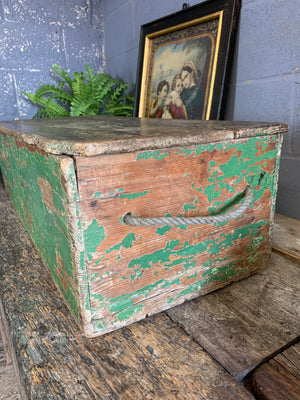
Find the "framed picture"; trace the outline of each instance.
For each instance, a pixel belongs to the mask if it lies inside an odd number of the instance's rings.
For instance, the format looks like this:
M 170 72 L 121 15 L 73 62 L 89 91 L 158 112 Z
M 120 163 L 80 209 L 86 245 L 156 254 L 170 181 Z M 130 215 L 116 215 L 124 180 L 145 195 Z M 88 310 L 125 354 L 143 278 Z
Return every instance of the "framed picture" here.
M 136 91 L 135 116 L 149 118 L 176 119 L 201 119 L 206 120 L 223 118 L 227 84 L 233 52 L 233 48 L 240 7 L 240 0 L 209 0 L 142 26 L 141 29 Z

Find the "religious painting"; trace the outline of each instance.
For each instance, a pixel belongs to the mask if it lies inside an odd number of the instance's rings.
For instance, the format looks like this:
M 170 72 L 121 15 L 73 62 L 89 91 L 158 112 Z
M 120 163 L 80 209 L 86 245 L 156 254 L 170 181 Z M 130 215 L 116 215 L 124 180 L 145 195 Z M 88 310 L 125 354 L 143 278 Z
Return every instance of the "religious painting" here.
M 227 1 L 219 0 L 211 0 L 200 5 L 191 7 L 179 13 L 143 26 L 141 30 L 141 37 L 135 110 L 135 115 L 139 117 L 169 119 L 220 119 L 224 104 L 224 86 L 228 77 L 229 51 L 233 33 L 232 23 L 237 18 L 238 0 L 232 0 L 230 8 Z

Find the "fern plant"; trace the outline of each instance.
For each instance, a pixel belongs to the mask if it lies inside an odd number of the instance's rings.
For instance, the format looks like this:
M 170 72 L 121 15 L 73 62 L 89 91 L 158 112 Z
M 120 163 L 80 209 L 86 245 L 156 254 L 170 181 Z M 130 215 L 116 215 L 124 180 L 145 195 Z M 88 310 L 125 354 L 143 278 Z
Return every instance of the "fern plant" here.
M 60 81 L 57 86 L 48 84 L 41 85 L 35 93 L 30 93 L 22 92 L 29 100 L 40 107 L 33 118 L 47 118 L 71 116 L 90 115 L 104 114 L 108 115 L 133 116 L 134 101 L 134 97 L 127 92 L 131 84 L 124 83 L 116 79 L 105 73 L 96 73 L 86 64 L 86 72 L 75 72 L 72 77 L 62 68 L 56 64 L 52 66 L 53 71 L 60 77 Z

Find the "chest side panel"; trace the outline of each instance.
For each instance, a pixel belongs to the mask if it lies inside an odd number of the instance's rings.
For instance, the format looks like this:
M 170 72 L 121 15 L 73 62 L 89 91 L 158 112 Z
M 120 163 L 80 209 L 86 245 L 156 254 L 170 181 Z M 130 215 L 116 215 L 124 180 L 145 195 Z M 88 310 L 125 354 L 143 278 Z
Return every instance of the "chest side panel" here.
M 35 146 L 26 145 L 11 137 L 0 135 L 0 162 L 1 170 L 6 187 L 14 204 L 15 208 L 41 255 L 43 260 L 48 267 L 55 282 L 62 292 L 75 317 L 79 320 L 79 296 L 75 266 L 75 244 L 73 224 L 76 212 L 74 206 L 76 199 L 77 185 L 72 157 L 54 156 L 38 150 Z
M 242 139 L 223 143 L 94 157 L 80 157 L 76 159 L 87 265 L 90 302 L 95 331 L 105 332 L 124 325 L 192 298 L 219 288 L 233 281 L 245 277 L 266 266 L 270 255 L 270 229 L 277 186 L 278 158 L 281 144 L 280 135 Z M 129 211 L 141 217 L 214 215 L 236 209 L 243 199 L 241 194 L 247 185 L 251 187 L 254 197 L 252 204 L 241 217 L 226 222 L 204 225 L 132 227 L 124 224 L 121 218 Z

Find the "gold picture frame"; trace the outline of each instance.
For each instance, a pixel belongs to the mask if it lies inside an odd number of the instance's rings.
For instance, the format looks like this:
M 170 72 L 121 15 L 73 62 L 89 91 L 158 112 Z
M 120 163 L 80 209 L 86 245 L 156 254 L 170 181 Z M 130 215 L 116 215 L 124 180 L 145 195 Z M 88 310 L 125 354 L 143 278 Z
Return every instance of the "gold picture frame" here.
M 220 119 L 224 110 L 226 81 L 229 75 L 230 63 L 240 4 L 240 0 L 210 0 L 141 27 L 141 33 L 135 108 L 135 116 L 149 118 L 176 119 Z

